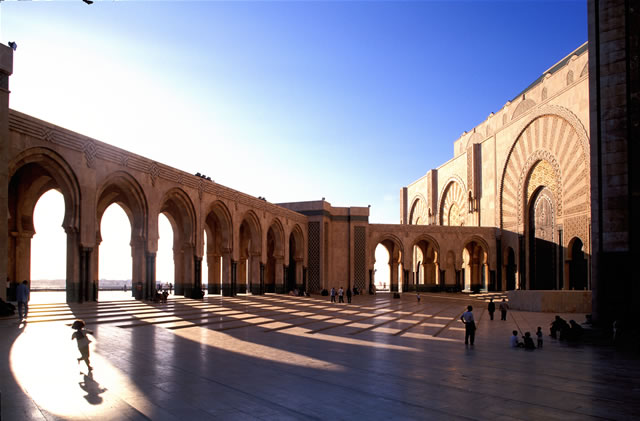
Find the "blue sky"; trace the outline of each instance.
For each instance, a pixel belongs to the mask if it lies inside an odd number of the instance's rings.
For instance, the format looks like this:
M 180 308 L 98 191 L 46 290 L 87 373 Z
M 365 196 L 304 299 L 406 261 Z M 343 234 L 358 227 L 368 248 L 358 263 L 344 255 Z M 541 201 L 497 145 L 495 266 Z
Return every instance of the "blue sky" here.
M 366 2 L 267 1 L 251 2 L 183 1 L 96 2 L 89 7 L 80 1 L 52 2 L 0 2 L 0 42 L 17 41 L 11 86 L 11 107 L 186 171 L 205 173 L 221 184 L 275 202 L 326 199 L 335 206 L 371 206 L 371 222 L 398 223 L 400 189 L 452 157 L 454 141 L 523 90 L 544 71 L 587 40 L 586 1 Z

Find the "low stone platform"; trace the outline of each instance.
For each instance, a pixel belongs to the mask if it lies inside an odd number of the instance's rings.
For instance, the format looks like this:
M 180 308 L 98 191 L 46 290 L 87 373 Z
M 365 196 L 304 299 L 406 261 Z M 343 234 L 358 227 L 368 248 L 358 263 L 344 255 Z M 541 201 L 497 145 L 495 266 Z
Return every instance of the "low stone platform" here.
M 541 325 L 547 335 L 552 314 L 510 311 L 507 321 L 489 320 L 485 300 L 456 294 L 423 294 L 420 303 L 412 293 L 395 300 L 388 294 L 354 297 L 353 304 L 331 304 L 326 297 L 303 298 L 277 295 L 228 297 L 208 296 L 203 301 L 172 297 L 166 305 L 141 302 L 114 293 L 110 301 L 78 305 L 56 304 L 32 304 L 27 324 L 18 324 L 17 319 L 0 321 L 0 383 L 2 420 L 176 420 L 433 419 L 563 419 L 631 419 L 640 413 L 640 362 L 637 356 L 626 356 L 606 347 L 573 346 L 545 337 L 544 348 L 533 351 L 509 348 L 510 331 L 532 332 Z M 75 360 L 78 356 L 69 325 L 76 318 L 83 318 L 93 333 L 91 374 Z M 475 346 L 464 346 L 460 315 L 468 303 L 474 306 L 478 329 Z M 585 315 L 574 314 L 562 316 L 582 321 Z

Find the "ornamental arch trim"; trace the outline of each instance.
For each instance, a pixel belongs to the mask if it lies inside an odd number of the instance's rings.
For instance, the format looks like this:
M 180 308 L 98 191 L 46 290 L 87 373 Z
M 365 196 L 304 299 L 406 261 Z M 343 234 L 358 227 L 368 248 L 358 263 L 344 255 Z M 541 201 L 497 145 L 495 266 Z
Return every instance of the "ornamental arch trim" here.
M 135 178 L 130 174 L 124 171 L 117 171 L 108 175 L 101 184 L 96 193 L 96 225 L 97 239 L 101 239 L 101 223 L 103 215 L 107 208 L 115 203 L 119 205 L 127 215 L 131 226 L 131 238 L 136 238 L 145 237 L 147 233 L 148 215 L 148 203 L 143 189 Z
M 439 195 L 439 204 L 438 209 L 439 209 L 437 217 L 440 225 L 449 225 L 449 223 L 445 224 L 445 218 L 449 218 L 449 209 L 452 204 L 454 204 L 460 208 L 460 218 L 464 223 L 467 213 L 467 208 L 466 195 L 467 189 L 462 179 L 457 176 L 452 176 L 445 183 Z M 456 184 L 459 191 L 456 197 L 450 196 L 452 190 Z
M 49 173 L 58 185 L 64 198 L 65 204 L 65 214 L 62 225 L 66 230 L 70 229 L 75 231 L 79 230 L 80 220 L 80 201 L 81 195 L 79 182 L 73 169 L 63 157 L 55 151 L 48 148 L 38 147 L 34 147 L 23 151 L 16 156 L 8 163 L 8 176 L 10 189 L 13 182 L 13 178 L 21 169 L 27 165 L 32 164 L 40 166 Z M 36 200 L 30 210 L 31 215 L 37 201 Z

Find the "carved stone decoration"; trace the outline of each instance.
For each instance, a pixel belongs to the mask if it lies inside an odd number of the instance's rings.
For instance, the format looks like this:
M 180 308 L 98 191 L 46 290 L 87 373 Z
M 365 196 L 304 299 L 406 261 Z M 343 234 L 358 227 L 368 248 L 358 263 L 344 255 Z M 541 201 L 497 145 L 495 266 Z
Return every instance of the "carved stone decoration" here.
M 198 182 L 198 195 L 200 199 L 202 199 L 204 190 L 204 183 L 202 179 L 199 179 Z
M 129 159 L 129 155 L 126 153 L 125 153 L 121 155 L 120 160 L 120 165 L 126 168 L 128 165 Z
M 498 167 L 503 169 L 498 194 L 497 218 L 501 228 L 523 233 L 524 226 L 523 205 L 527 198 L 526 185 L 531 169 L 538 161 L 545 160 L 553 167 L 558 187 L 555 205 L 557 216 L 567 214 L 567 209 L 578 212 L 580 204 L 590 204 L 590 192 L 589 188 L 590 176 L 588 135 L 579 119 L 567 109 L 557 106 L 542 106 L 535 109 L 528 118 L 521 123 L 521 128 L 508 153 L 499 162 Z
M 517 205 L 517 216 L 518 226 L 523 226 L 524 222 L 524 202 L 529 200 L 535 189 L 542 185 L 550 189 L 557 201 L 557 215 L 562 216 L 562 175 L 559 164 L 553 155 L 548 150 L 538 150 L 529 156 L 528 160 L 523 166 L 523 170 L 520 176 L 518 184 L 518 192 L 522 192 L 526 195 L 524 200 L 518 200 Z M 528 182 L 528 186 L 524 185 Z
M 156 181 L 159 176 L 160 169 L 159 168 L 156 162 L 152 162 L 149 168 L 149 173 L 151 177 L 152 181 L 152 185 L 155 186 Z
M 41 139 L 48 142 L 55 142 L 55 132 L 51 129 L 47 127 L 43 127 L 41 130 Z
M 95 160 L 97 152 L 97 148 L 95 143 L 91 139 L 84 144 L 83 150 L 85 155 L 87 167 L 92 168 L 95 162 Z

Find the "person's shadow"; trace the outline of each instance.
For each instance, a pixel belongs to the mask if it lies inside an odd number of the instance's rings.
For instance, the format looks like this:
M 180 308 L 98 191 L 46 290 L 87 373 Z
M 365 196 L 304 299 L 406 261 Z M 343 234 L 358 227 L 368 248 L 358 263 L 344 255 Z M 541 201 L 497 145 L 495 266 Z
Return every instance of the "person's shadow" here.
M 84 397 L 90 404 L 94 405 L 98 405 L 102 403 L 103 399 L 100 395 L 108 389 L 100 387 L 100 384 L 93 379 L 93 373 L 89 371 L 89 374 L 85 374 L 83 381 L 79 382 L 79 386 L 87 393 Z

